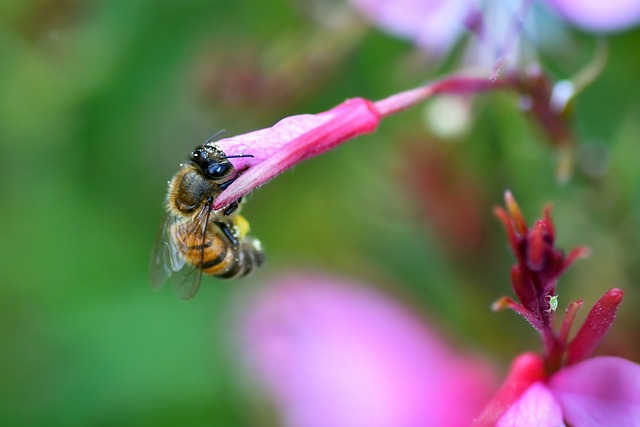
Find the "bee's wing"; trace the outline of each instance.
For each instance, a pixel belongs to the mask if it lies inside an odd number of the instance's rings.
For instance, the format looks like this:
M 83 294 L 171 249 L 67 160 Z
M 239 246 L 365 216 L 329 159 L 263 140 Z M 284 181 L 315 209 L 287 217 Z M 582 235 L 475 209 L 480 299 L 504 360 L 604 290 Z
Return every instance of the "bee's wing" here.
M 153 289 L 157 290 L 163 287 L 165 283 L 171 282 L 179 297 L 184 300 L 192 298 L 198 290 L 202 273 L 201 269 L 187 261 L 183 255 L 189 250 L 188 244 L 182 237 L 197 234 L 202 234 L 206 232 L 210 209 L 204 207 L 193 220 L 186 220 L 169 214 L 157 239 L 152 255 L 150 267 L 150 275 Z M 203 264 L 201 258 L 199 264 Z
M 160 231 L 155 241 L 150 260 L 149 272 L 152 288 L 157 291 L 164 286 L 177 267 L 179 260 L 185 261 L 181 257 L 178 259 L 174 256 L 177 250 L 176 245 L 171 235 L 170 231 L 176 220 L 175 216 L 167 215 Z
M 202 275 L 202 269 L 185 261 L 181 254 L 189 250 L 189 244 L 185 241 L 181 240 L 177 243 L 182 250 L 175 254 L 182 259 L 183 264 L 180 269 L 170 276 L 169 279 L 180 298 L 184 300 L 191 299 L 198 291 Z M 205 206 L 192 221 L 180 221 L 177 225 L 179 229 L 174 240 L 179 240 L 181 236 L 203 236 L 195 240 L 204 241 L 204 235 L 207 229 L 210 210 L 208 206 Z M 198 261 L 198 265 L 202 265 L 204 256 L 204 247 L 203 245 Z

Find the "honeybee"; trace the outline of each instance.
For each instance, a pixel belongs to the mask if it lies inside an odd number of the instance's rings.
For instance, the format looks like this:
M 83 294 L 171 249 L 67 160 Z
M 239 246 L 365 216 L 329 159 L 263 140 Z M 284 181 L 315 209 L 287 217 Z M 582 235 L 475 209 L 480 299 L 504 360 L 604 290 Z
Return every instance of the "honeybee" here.
M 152 253 L 150 268 L 152 287 L 158 291 L 167 281 L 171 281 L 181 299 L 191 299 L 198 290 L 202 273 L 230 279 L 248 275 L 263 264 L 265 256 L 259 241 L 248 236 L 249 224 L 239 213 L 241 200 L 223 209 L 213 210 L 212 203 L 239 175 L 228 159 L 236 157 L 251 157 L 247 155 L 228 156 L 209 140 L 190 153 L 187 164 L 183 164 L 169 183 L 166 205 L 167 216 Z

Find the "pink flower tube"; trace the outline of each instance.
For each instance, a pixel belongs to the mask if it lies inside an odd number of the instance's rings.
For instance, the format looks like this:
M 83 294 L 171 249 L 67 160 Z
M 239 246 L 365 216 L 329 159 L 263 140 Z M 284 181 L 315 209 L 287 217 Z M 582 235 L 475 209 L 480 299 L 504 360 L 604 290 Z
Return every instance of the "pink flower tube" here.
M 466 426 L 478 412 L 492 391 L 494 382 L 491 370 L 479 361 L 456 353 L 423 323 L 392 300 L 359 284 L 320 276 L 296 275 L 273 281 L 243 307 L 243 354 L 249 355 L 251 370 L 275 401 L 283 420 L 283 425 L 291 427 L 359 427 Z
M 243 172 L 214 202 L 213 209 L 219 209 L 225 207 L 254 189 L 262 185 L 289 168 L 306 159 L 323 153 L 359 135 L 374 131 L 382 118 L 405 109 L 432 96 L 443 93 L 453 94 L 474 93 L 511 85 L 509 81 L 494 82 L 486 78 L 451 76 L 418 88 L 399 93 L 379 101 L 374 102 L 359 98 L 350 99 L 328 111 L 316 114 L 304 114 L 287 117 L 269 128 L 219 140 L 215 143 L 228 155 L 247 154 L 253 156 L 230 159 L 236 169 Z

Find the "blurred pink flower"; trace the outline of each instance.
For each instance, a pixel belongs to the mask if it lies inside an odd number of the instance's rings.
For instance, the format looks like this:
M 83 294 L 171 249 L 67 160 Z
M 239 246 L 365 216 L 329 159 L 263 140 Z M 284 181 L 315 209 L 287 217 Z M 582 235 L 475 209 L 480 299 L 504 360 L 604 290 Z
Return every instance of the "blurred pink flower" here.
M 622 30 L 638 24 L 640 20 L 640 1 L 636 0 L 499 0 L 349 0 L 355 9 L 381 29 L 393 35 L 410 40 L 418 46 L 436 54 L 443 54 L 449 50 L 467 29 L 474 36 L 465 42 L 465 62 L 472 66 L 493 66 L 495 75 L 504 70 L 511 71 L 528 62 L 535 61 L 535 52 L 544 43 L 549 43 L 539 34 L 544 33 L 547 38 L 551 33 L 563 34 L 553 29 L 560 23 L 550 18 L 545 4 L 560 15 L 563 19 L 588 31 L 604 32 Z M 523 44 L 529 48 L 521 50 Z M 521 38 L 523 31 L 527 36 Z
M 640 365 L 621 358 L 613 357 L 595 357 L 565 368 L 545 379 L 543 360 L 537 355 L 528 352 L 516 358 L 507 379 L 502 387 L 480 417 L 473 421 L 472 427 L 494 426 L 501 427 L 548 427 L 564 426 L 566 422 L 573 426 L 588 427 L 611 426 L 640 426 Z
M 608 32 L 609 31 L 619 31 L 636 25 L 640 23 L 640 1 L 634 0 L 545 0 L 548 4 L 556 10 L 568 21 L 587 30 Z
M 500 68 L 513 60 L 518 45 L 515 41 L 519 35 L 533 0 L 504 0 L 498 1 L 468 0 L 350 0 L 354 7 L 363 15 L 383 30 L 396 36 L 410 40 L 418 46 L 432 53 L 441 55 L 449 51 L 465 32 L 470 31 L 475 37 L 465 44 L 467 48 L 467 61 L 474 65 L 483 64 L 488 60 L 491 66 L 498 60 Z
M 492 371 L 482 362 L 456 353 L 422 322 L 390 299 L 358 284 L 319 276 L 298 275 L 278 280 L 267 286 L 243 308 L 244 354 L 249 355 L 252 370 L 273 398 L 280 411 L 285 427 L 365 427 L 466 426 L 488 400 L 494 385 Z
M 359 12 L 384 30 L 394 35 L 411 40 L 421 47 L 426 48 L 436 53 L 442 53 L 448 49 L 465 29 L 465 23 L 472 13 L 473 0 L 350 0 L 353 5 Z
M 402 153 L 407 166 L 403 172 L 403 187 L 409 191 L 409 196 L 424 216 L 426 226 L 439 237 L 442 244 L 457 261 L 463 263 L 482 262 L 483 258 L 478 256 L 478 251 L 486 244 L 487 230 L 484 212 L 484 202 L 486 198 L 482 187 L 478 182 L 477 178 L 452 150 L 452 144 L 443 144 L 438 141 L 425 143 L 424 135 L 411 140 Z

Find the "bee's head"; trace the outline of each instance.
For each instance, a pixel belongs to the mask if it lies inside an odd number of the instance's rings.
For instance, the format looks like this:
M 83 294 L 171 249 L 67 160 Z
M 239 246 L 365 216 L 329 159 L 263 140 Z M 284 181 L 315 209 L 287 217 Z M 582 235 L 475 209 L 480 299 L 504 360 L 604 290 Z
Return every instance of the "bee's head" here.
M 234 173 L 235 169 L 224 152 L 212 144 L 208 143 L 202 146 L 198 146 L 190 155 L 189 160 L 194 163 L 207 178 L 217 181 L 224 180 Z

